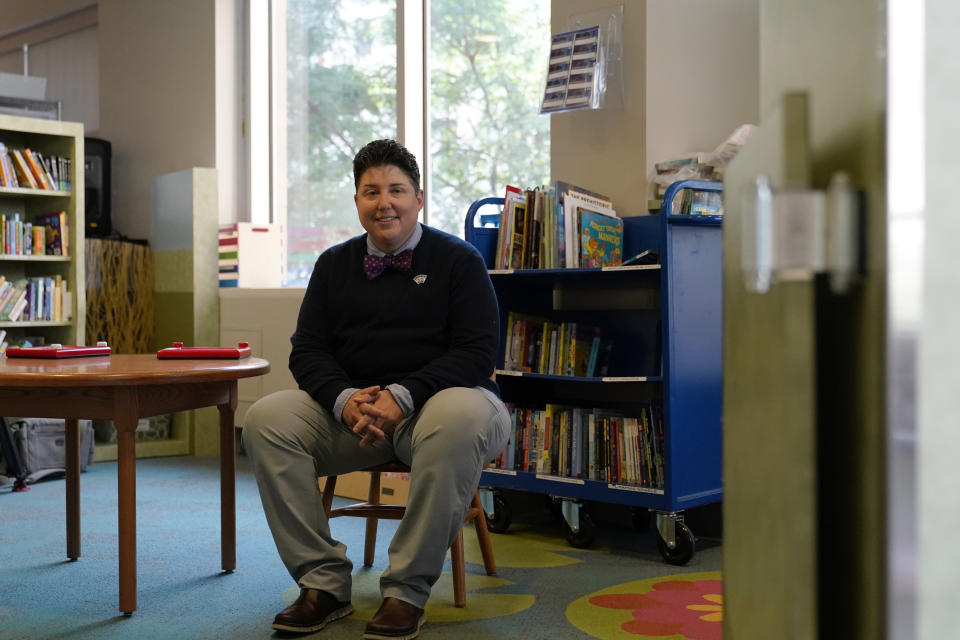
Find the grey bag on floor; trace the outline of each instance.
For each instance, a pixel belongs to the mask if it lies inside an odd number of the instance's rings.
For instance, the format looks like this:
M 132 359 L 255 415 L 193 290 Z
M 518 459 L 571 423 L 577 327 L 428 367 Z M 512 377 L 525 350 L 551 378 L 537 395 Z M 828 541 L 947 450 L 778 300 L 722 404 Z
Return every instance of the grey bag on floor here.
M 61 419 L 35 418 L 7 418 L 13 434 L 13 441 L 19 452 L 21 461 L 28 473 L 26 481 L 30 483 L 55 474 L 64 474 L 66 457 L 65 444 L 65 421 Z M 95 441 L 92 421 L 79 419 L 80 442 L 80 471 L 85 470 L 94 460 Z

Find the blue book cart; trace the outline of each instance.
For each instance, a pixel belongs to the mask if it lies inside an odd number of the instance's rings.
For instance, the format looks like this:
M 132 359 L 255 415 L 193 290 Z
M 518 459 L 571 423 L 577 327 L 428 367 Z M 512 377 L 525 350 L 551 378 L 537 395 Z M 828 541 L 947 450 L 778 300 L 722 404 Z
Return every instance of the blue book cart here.
M 606 374 L 595 377 L 561 376 L 503 370 L 505 345 L 502 339 L 498 356 L 497 380 L 506 403 L 542 407 L 547 403 L 584 407 L 601 407 L 639 416 L 641 407 L 657 405 L 662 412 L 663 484 L 636 485 L 497 468 L 483 470 L 481 493 L 491 530 L 504 533 L 510 524 L 512 510 L 502 491 L 508 489 L 549 495 L 562 512 L 567 540 L 577 548 L 591 545 L 598 530 L 584 506 L 591 501 L 632 505 L 637 524 L 655 516 L 660 554 L 670 564 L 685 565 L 694 555 L 696 538 L 684 521 L 683 510 L 722 500 L 722 215 L 671 215 L 672 203 L 686 191 L 721 192 L 723 183 L 691 180 L 672 184 L 664 195 L 660 214 L 624 218 L 623 257 L 631 257 L 646 251 L 659 255 L 658 263 L 598 268 L 494 270 L 499 213 L 481 213 L 482 206 L 503 204 L 503 198 L 484 198 L 472 204 L 465 219 L 465 236 L 485 257 L 498 298 L 501 331 L 506 332 L 508 313 L 517 312 L 568 322 L 592 323 L 613 340 Z

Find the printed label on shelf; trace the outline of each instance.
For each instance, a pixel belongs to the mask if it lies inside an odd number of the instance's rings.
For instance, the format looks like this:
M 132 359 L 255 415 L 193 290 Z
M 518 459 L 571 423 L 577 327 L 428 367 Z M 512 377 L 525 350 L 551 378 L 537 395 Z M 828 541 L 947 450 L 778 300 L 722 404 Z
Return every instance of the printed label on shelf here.
M 658 495 L 662 495 L 666 492 L 662 489 L 659 489 L 648 487 L 614 484 L 608 484 L 606 488 L 613 490 L 631 491 L 634 492 L 654 494 Z
M 630 377 L 602 377 L 601 380 L 603 382 L 640 382 L 647 381 L 649 377 L 643 376 L 634 376 Z
M 620 271 L 643 270 L 657 270 L 661 269 L 661 265 L 657 264 L 643 265 L 630 264 L 632 265 L 623 265 L 607 266 L 601 267 L 601 271 Z
M 496 375 L 521 376 L 523 375 L 523 372 L 510 370 L 502 370 L 498 369 L 494 371 Z
M 564 477 L 545 474 L 537 474 L 535 478 L 542 480 L 547 480 L 557 482 L 562 482 L 566 483 L 583 485 L 586 483 L 583 479 Z
M 502 475 L 515 476 L 518 474 L 515 470 L 496 468 L 487 468 L 483 470 L 486 473 L 493 473 Z
M 514 273 L 514 269 L 489 269 L 488 272 L 491 275 L 509 275 Z

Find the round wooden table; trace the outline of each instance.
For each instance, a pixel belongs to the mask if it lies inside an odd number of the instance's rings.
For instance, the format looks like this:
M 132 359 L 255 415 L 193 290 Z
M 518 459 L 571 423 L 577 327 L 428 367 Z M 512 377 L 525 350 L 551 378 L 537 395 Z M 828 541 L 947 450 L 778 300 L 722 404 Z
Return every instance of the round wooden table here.
M 139 418 L 217 405 L 220 420 L 221 504 L 221 537 L 222 569 L 232 571 L 235 567 L 235 474 L 234 415 L 237 405 L 237 379 L 267 374 L 271 367 L 266 360 L 251 357 L 240 359 L 159 359 L 156 354 L 116 355 L 59 359 L 0 358 L 0 406 L 4 415 L 66 419 L 66 509 L 67 555 L 71 560 L 80 557 L 80 438 L 78 419 L 111 419 L 117 430 L 119 553 L 119 609 L 129 616 L 136 608 L 136 512 L 135 431 Z

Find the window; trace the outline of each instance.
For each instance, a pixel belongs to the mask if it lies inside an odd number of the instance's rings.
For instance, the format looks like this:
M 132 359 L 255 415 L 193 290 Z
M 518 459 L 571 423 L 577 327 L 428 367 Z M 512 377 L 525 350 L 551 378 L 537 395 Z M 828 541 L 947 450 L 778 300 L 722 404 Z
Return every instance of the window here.
M 287 286 L 305 286 L 317 256 L 326 248 L 362 232 L 354 207 L 351 162 L 357 150 L 372 139 L 397 138 L 419 157 L 426 196 L 424 222 L 462 237 L 463 218 L 470 203 L 480 197 L 502 194 L 506 184 L 533 185 L 549 181 L 549 118 L 537 114 L 549 44 L 549 0 L 424 0 L 422 5 L 415 0 L 250 0 L 251 203 L 268 202 L 269 217 L 258 206 L 251 219 L 283 224 L 287 234 Z M 270 68 L 269 78 L 258 92 L 256 69 Z M 252 111 L 267 100 L 270 115 L 257 121 Z M 269 44 L 258 50 L 256 31 L 269 31 Z M 423 23 L 431 25 L 424 38 Z M 420 64 L 425 50 L 428 62 Z
M 502 196 L 507 183 L 523 187 L 546 184 L 550 179 L 549 150 L 549 117 L 537 114 L 543 89 L 550 44 L 550 0 L 432 0 L 429 61 L 429 188 L 426 193 L 430 224 L 462 237 L 464 217 L 470 204 L 481 197 Z

